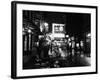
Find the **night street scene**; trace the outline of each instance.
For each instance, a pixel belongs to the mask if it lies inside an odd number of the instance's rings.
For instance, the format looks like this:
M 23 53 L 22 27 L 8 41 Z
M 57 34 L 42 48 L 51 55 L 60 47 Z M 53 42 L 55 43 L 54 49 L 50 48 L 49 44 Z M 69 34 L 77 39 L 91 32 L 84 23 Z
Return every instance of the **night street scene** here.
M 22 17 L 23 21 L 22 36 L 23 42 L 22 40 L 23 48 L 23 69 L 38 69 L 53 68 L 76 67 L 80 67 L 91 66 L 91 15 L 87 13 L 80 13 L 62 12 L 55 12 L 39 11 L 23 10 L 23 14 L 22 12 L 23 18 Z

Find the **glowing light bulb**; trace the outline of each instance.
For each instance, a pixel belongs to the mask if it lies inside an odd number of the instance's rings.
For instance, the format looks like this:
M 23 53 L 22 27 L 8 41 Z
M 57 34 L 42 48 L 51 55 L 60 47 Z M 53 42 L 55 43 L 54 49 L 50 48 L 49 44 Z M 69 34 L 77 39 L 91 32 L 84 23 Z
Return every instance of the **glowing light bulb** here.
M 89 33 L 88 32 L 87 37 L 90 37 L 92 35 Z
M 45 21 L 44 26 L 48 26 L 48 22 L 47 24 Z
M 28 32 L 31 33 L 31 30 L 29 28 Z
M 69 36 L 70 35 L 66 35 L 67 39 Z

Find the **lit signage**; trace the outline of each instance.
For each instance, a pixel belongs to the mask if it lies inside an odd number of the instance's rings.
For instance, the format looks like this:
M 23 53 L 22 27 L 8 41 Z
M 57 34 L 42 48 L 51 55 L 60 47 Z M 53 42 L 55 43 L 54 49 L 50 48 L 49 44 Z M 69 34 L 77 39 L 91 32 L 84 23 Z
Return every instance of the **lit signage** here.
M 64 32 L 64 30 L 65 24 L 63 24 L 53 23 L 52 26 L 52 32 L 54 37 L 65 37 Z

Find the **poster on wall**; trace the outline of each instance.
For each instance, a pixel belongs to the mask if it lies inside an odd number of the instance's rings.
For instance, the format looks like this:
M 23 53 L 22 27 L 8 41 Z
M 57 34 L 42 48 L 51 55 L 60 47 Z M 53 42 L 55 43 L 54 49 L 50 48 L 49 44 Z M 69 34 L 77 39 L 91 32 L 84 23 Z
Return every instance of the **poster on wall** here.
M 11 44 L 12 49 L 11 54 L 11 77 L 15 79 L 22 78 L 30 78 L 41 77 L 62 76 L 72 75 L 87 74 L 96 74 L 97 72 L 97 6 L 78 5 L 58 4 L 50 3 L 28 2 L 16 1 L 12 1 L 11 6 L 12 11 L 11 16 L 12 21 Z

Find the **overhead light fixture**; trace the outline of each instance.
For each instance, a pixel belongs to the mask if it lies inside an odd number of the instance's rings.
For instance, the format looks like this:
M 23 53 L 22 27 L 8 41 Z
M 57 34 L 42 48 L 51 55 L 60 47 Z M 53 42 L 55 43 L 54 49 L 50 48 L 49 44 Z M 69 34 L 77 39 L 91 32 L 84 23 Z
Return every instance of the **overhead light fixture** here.
M 88 32 L 87 37 L 90 37 L 92 35 L 89 33 Z
M 48 23 L 46 22 L 45 21 L 44 26 L 48 26 Z

